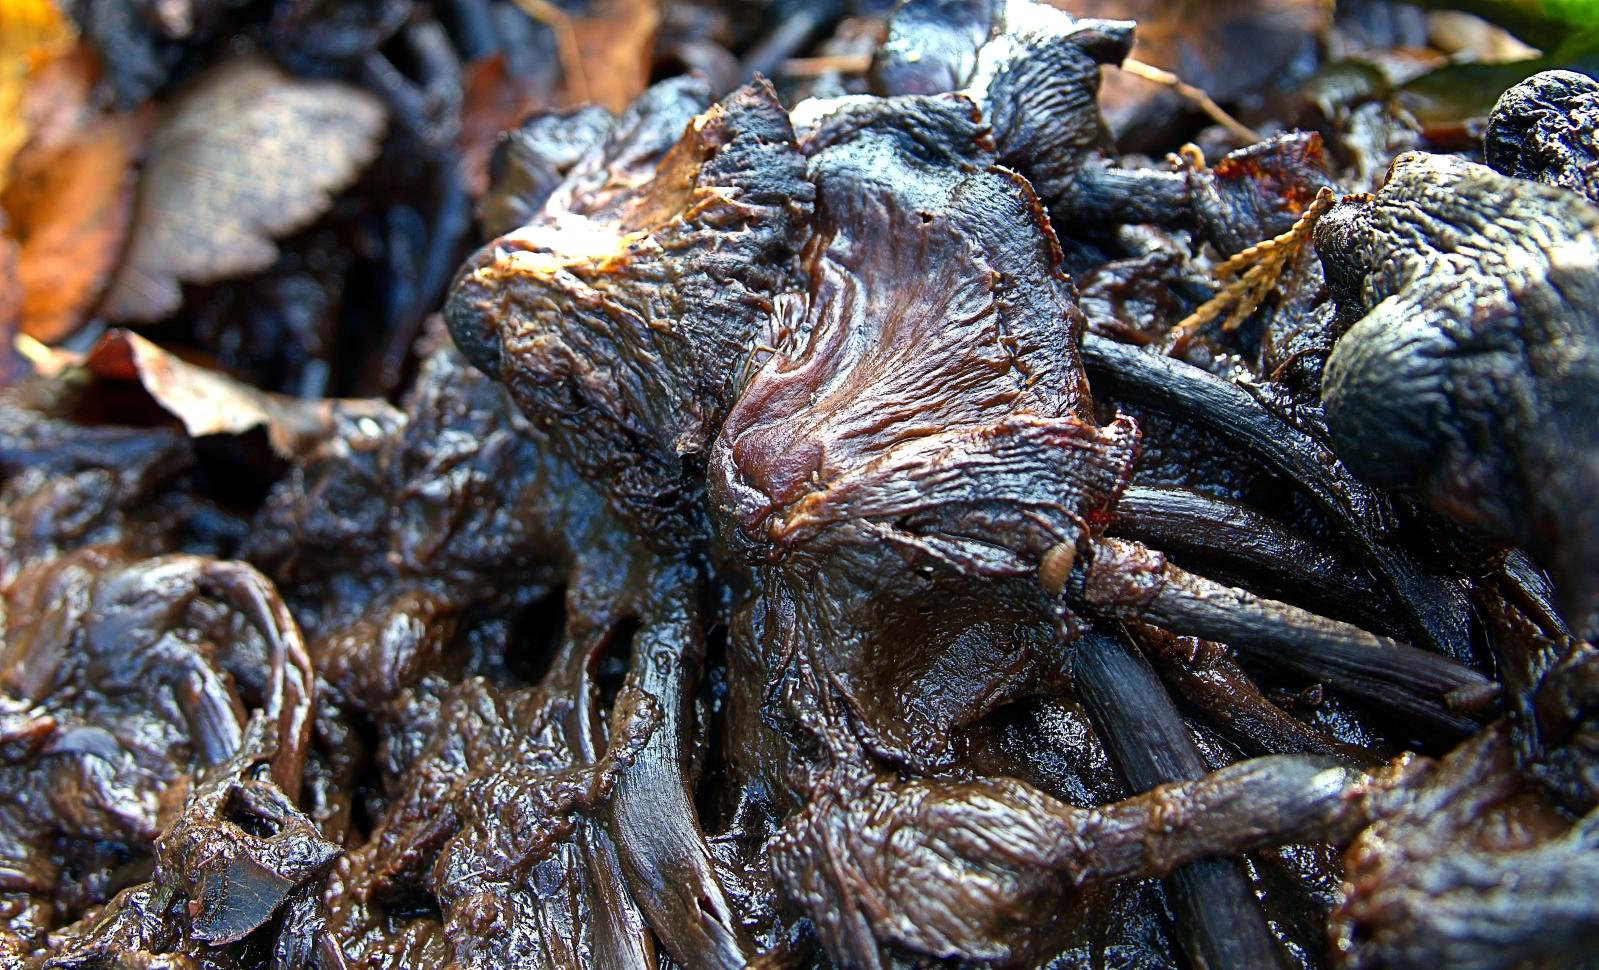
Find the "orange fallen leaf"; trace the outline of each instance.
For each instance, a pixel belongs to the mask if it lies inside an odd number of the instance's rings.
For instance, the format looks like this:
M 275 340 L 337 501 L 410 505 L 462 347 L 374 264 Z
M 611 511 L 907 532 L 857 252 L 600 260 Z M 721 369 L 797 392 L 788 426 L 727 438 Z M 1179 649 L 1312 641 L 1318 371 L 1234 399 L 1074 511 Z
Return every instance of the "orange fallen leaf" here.
M 104 288 L 121 251 L 131 211 L 133 175 L 132 164 L 137 142 L 134 123 L 129 118 L 103 117 L 92 120 L 53 149 L 32 142 L 16 158 L 13 177 L 0 201 L 13 223 L 13 233 L 20 247 L 15 274 L 22 291 L 20 331 L 44 342 L 57 342 L 77 329 Z
M 294 78 L 263 60 L 247 58 L 226 63 L 197 79 L 152 136 L 128 251 L 100 309 L 116 321 L 153 321 L 173 312 L 181 304 L 180 282 L 208 283 L 268 268 L 278 255 L 272 241 L 311 222 L 332 204 L 332 195 L 348 185 L 376 155 L 386 118 L 382 103 L 369 93 L 345 83 Z
M 27 67 L 32 68 L 40 60 L 55 56 L 69 47 L 75 37 L 75 29 L 53 0 L 5 0 L 0 6 L 0 53 L 7 58 L 23 58 Z
M 225 374 L 183 360 L 145 338 L 126 330 L 109 330 L 87 353 L 77 354 L 28 344 L 36 371 L 46 376 L 58 376 L 76 367 L 99 378 L 138 382 L 162 408 L 180 420 L 191 436 L 244 433 L 263 427 L 275 452 L 288 459 L 304 453 L 329 436 L 339 421 L 369 419 L 385 424 L 399 420 L 399 411 L 382 399 L 303 399 L 262 391 Z
M 17 278 L 16 268 L 18 249 L 16 242 L 11 238 L 8 225 L 3 212 L 0 212 L 0 336 L 9 333 L 8 327 L 14 328 L 20 319 L 22 300 L 22 290 Z
M 29 73 L 23 97 L 22 116 L 28 130 L 30 147 L 54 148 L 69 140 L 96 116 L 97 112 L 90 99 L 92 89 L 99 76 L 99 64 L 89 44 L 79 43 L 68 52 L 42 63 Z
M 3 0 L 0 4 L 0 186 L 4 185 L 11 161 L 28 139 L 28 127 L 23 114 L 23 100 L 29 74 L 42 64 L 70 49 L 76 31 L 52 0 Z

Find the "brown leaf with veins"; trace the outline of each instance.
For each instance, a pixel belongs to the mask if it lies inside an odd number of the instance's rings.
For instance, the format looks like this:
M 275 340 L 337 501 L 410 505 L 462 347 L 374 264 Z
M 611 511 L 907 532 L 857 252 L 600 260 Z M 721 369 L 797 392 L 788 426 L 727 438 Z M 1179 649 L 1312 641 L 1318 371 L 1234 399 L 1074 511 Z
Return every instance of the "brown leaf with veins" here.
M 295 79 L 262 60 L 247 58 L 224 64 L 199 79 L 153 134 L 129 250 L 102 307 L 107 317 L 120 321 L 152 321 L 173 312 L 181 303 L 180 282 L 208 283 L 268 268 L 278 255 L 272 240 L 310 223 L 331 205 L 333 194 L 350 184 L 376 154 L 386 118 L 382 104 L 370 94 L 342 82 Z
M 243 434 L 261 426 L 275 452 L 288 459 L 304 453 L 331 434 L 338 420 L 370 418 L 387 424 L 398 419 L 398 412 L 382 399 L 303 399 L 262 391 L 221 372 L 190 363 L 137 334 L 121 329 L 108 331 L 87 353 L 79 354 L 34 346 L 34 368 L 46 376 L 56 376 L 72 368 L 81 368 L 102 379 L 137 381 L 163 409 L 179 419 L 192 437 L 216 434 Z

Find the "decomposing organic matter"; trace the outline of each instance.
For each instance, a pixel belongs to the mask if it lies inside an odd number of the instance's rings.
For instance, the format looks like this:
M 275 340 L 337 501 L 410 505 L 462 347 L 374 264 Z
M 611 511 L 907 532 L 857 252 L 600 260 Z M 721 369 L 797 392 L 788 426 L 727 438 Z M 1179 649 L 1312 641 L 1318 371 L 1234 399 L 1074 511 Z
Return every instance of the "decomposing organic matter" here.
M 1594 130 L 1599 124 L 1599 82 L 1584 74 L 1567 71 L 1550 71 L 1537 74 L 1506 91 L 1496 104 L 1484 135 L 1484 154 L 1487 164 L 1504 174 L 1566 188 L 1599 203 L 1599 146 L 1595 143 Z
M 1575 193 L 1513 178 L 1456 158 L 1407 154 L 1395 160 L 1387 184 L 1371 201 L 1346 202 L 1317 224 L 1317 245 L 1347 328 L 1327 362 L 1323 397 L 1335 448 L 1356 474 L 1381 486 L 1412 486 L 1430 505 L 1477 528 L 1499 533 L 1541 556 L 1555 576 L 1568 619 L 1585 630 L 1599 607 L 1599 566 L 1587 521 L 1599 513 L 1599 443 L 1595 440 L 1599 370 L 1599 210 Z
M 671 8 L 659 23 L 678 60 L 722 69 L 656 81 L 621 111 L 565 104 L 531 118 L 495 149 L 477 214 L 490 237 L 456 269 L 438 318 L 416 310 L 443 286 L 465 203 L 447 194 L 390 338 L 414 347 L 414 373 L 396 401 L 294 398 L 249 387 L 117 330 L 83 354 L 24 343 L 40 376 L 0 400 L 0 960 L 28 967 L 494 968 L 1371 967 L 1579 966 L 1599 955 L 1599 655 L 1587 640 L 1599 611 L 1599 213 L 1592 200 L 1593 84 L 1581 75 L 1540 74 L 1504 95 L 1488 129 L 1487 167 L 1450 154 L 1399 153 L 1375 193 L 1312 132 L 1174 154 L 1165 164 L 1116 152 L 1097 102 L 1102 67 L 1127 57 L 1135 24 L 1074 16 L 1034 0 L 906 0 L 888 14 L 866 12 L 827 42 L 875 53 L 809 58 L 803 84 L 757 76 L 842 15 L 818 8 L 744 44 L 743 66 L 705 36 L 736 37 L 713 3 Z M 349 46 L 408 138 L 442 145 L 436 110 L 376 46 L 403 35 L 426 76 L 449 81 L 451 30 L 477 45 L 479 78 L 516 78 L 506 4 L 461 0 L 442 23 L 373 9 L 310 41 L 261 35 L 324 67 Z M 527 3 L 564 65 L 562 91 L 593 85 L 616 108 L 643 84 L 642 64 L 584 79 L 585 48 L 621 59 L 637 38 L 597 39 L 635 4 L 602 4 L 576 23 L 563 5 Z M 120 5 L 95 3 L 86 30 L 110 51 L 119 90 L 163 83 L 156 39 L 110 47 Z M 306 243 L 279 237 L 310 210 L 280 213 L 245 248 L 284 246 L 279 280 L 301 280 Z M 357 111 L 356 156 L 378 143 L 376 103 L 340 87 Z M 171 144 L 150 163 L 163 193 L 175 171 Z M 424 169 L 466 179 L 443 148 Z M 389 214 L 397 238 L 424 218 Z

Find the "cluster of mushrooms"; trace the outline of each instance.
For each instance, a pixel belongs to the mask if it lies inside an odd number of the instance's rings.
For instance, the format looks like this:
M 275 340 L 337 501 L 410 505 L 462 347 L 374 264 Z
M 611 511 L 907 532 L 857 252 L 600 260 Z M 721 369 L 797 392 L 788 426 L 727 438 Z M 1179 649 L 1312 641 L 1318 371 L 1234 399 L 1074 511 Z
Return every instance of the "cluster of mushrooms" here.
M 787 110 L 760 78 L 717 100 L 700 77 L 660 81 L 618 118 L 588 110 L 539 118 L 514 135 L 518 216 L 460 269 L 404 407 L 349 414 L 276 485 L 245 536 L 218 536 L 205 509 L 170 490 L 195 460 L 176 434 L 77 426 L 0 407 L 6 541 L 0 871 L 6 955 L 42 966 L 733 968 L 1136 965 L 1475 968 L 1578 964 L 1599 946 L 1599 593 L 1599 82 L 1553 71 L 1506 92 L 1488 126 L 1483 158 L 1400 154 L 1375 192 L 1355 193 L 1329 175 L 1315 135 L 1283 133 L 1209 164 L 1192 153 L 1166 164 L 1117 158 L 1098 112 L 1099 69 L 1129 55 L 1132 23 L 1078 19 L 1033 0 L 906 0 L 871 62 L 870 93 L 811 98 Z M 1247 276 L 1261 297 L 1219 327 L 1208 301 L 1239 297 L 1200 268 Z M 147 877 L 95 901 L 143 851 Z

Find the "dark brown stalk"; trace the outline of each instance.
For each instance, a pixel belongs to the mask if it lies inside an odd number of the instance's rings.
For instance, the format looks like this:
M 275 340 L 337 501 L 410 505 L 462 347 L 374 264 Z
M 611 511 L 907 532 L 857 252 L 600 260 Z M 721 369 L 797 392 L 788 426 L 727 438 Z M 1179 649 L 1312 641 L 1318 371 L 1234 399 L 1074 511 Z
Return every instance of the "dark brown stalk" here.
M 1371 489 L 1342 469 L 1329 450 L 1273 416 L 1243 388 L 1185 363 L 1087 333 L 1081 341 L 1082 357 L 1092 379 L 1119 395 L 1192 422 L 1228 440 L 1301 487 L 1337 522 L 1369 568 L 1392 589 L 1410 632 L 1418 642 L 1457 659 L 1469 656 L 1468 605 L 1458 585 L 1431 573 L 1408 554 L 1379 539 L 1362 509 L 1380 504 Z
M 1112 758 L 1131 791 L 1142 792 L 1166 782 L 1192 780 L 1203 776 L 1207 769 L 1184 722 L 1148 663 L 1138 652 L 1116 639 L 1091 632 L 1075 644 L 1073 657 L 1078 694 L 1093 718 Z M 1196 860 L 1174 871 L 1165 882 L 1179 917 L 1180 941 L 1196 967 L 1272 968 L 1281 965 L 1270 932 L 1241 862 L 1235 859 L 1213 858 Z

